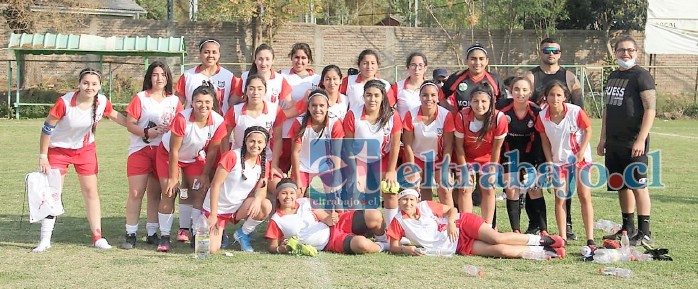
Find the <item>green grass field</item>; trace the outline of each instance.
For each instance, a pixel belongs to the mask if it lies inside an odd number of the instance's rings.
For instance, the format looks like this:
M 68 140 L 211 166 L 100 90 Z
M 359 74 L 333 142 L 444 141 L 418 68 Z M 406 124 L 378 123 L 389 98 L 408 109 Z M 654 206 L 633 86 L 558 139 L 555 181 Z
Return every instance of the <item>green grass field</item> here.
M 63 191 L 63 201 L 67 212 L 58 218 L 51 249 L 41 254 L 29 253 L 38 240 L 39 224 L 29 224 L 26 211 L 23 207 L 25 174 L 36 169 L 38 162 L 38 139 L 42 120 L 0 120 L 1 179 L 5 180 L 0 190 L 0 257 L 0 288 L 71 287 L 83 288 L 120 287 L 156 288 L 207 287 L 286 288 L 407 288 L 522 287 L 548 288 L 568 285 L 583 288 L 643 287 L 693 287 L 698 277 L 697 249 L 698 216 L 695 212 L 698 200 L 694 193 L 698 185 L 698 154 L 694 147 L 698 142 L 697 121 L 656 121 L 653 131 L 651 148 L 662 150 L 662 181 L 667 186 L 663 189 L 652 189 L 652 228 L 656 245 L 670 249 L 675 262 L 639 262 L 616 264 L 634 271 L 632 280 L 599 275 L 599 264 L 582 262 L 579 251 L 584 241 L 572 241 L 568 247 L 568 257 L 562 260 L 538 261 L 455 256 L 451 258 L 408 257 L 379 254 L 368 256 L 348 256 L 324 253 L 314 258 L 264 254 L 266 222 L 255 231 L 255 249 L 261 253 L 242 253 L 236 248 L 225 250 L 234 253 L 232 257 L 219 254 L 207 260 L 194 260 L 188 244 L 175 244 L 172 253 L 158 253 L 141 238 L 136 249 L 127 251 L 116 248 L 123 240 L 127 183 L 125 174 L 128 134 L 125 129 L 107 121 L 100 124 L 97 134 L 100 167 L 99 188 L 102 204 L 102 225 L 104 235 L 115 248 L 109 251 L 101 251 L 91 247 L 91 238 L 75 173 L 71 167 Z M 595 219 L 608 219 L 619 222 L 620 216 L 616 194 L 595 189 L 593 196 Z M 466 277 L 462 270 L 465 264 L 477 265 L 486 272 L 483 278 Z M 500 231 L 509 231 L 504 202 L 498 202 Z M 572 207 L 575 231 L 581 235 L 582 227 L 578 201 Z M 551 234 L 555 231 L 552 195 L 547 195 Z M 598 138 L 599 121 L 595 121 L 593 143 L 594 149 Z M 145 232 L 143 210 L 140 232 Z M 602 232 L 596 231 L 598 244 Z M 523 213 L 522 225 L 527 221 Z

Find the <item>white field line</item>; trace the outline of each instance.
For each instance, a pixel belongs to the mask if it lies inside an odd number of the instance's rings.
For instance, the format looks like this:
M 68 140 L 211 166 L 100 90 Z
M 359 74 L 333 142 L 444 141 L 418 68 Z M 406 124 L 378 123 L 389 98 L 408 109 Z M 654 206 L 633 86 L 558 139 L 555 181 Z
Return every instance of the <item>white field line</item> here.
M 694 136 L 689 136 L 677 134 L 671 133 L 667 133 L 651 132 L 650 135 L 658 135 L 676 137 L 690 139 L 698 139 L 698 137 Z
M 327 273 L 329 269 L 327 268 L 326 263 L 321 259 L 323 258 L 322 254 L 328 254 L 326 253 L 321 253 L 314 257 L 304 257 L 306 263 L 309 265 L 308 268 L 313 268 L 313 271 L 311 273 L 311 278 L 314 282 L 310 283 L 316 285 L 315 288 L 334 288 L 331 276 Z

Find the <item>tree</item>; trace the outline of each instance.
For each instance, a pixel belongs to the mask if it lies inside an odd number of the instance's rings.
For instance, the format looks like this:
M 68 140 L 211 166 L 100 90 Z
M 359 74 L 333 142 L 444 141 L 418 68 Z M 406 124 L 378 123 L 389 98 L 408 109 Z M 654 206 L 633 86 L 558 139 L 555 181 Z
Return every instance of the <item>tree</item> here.
M 607 49 L 607 53 L 609 57 L 613 55 L 613 53 L 610 41 L 611 35 L 611 30 L 643 30 L 646 21 L 648 2 L 647 0 L 567 0 L 566 8 L 569 12 L 570 18 L 562 22 L 560 27 L 567 29 L 591 29 L 603 31 Z

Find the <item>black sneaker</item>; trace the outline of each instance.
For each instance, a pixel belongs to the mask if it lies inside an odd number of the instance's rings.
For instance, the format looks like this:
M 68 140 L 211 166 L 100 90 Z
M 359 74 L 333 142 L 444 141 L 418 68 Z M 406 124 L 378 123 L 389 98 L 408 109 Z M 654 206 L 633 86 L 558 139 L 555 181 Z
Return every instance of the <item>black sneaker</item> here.
M 122 249 L 131 249 L 135 248 L 136 240 L 136 234 L 134 233 L 130 234 L 126 234 L 125 239 L 121 246 Z
M 615 240 L 620 241 L 622 237 L 623 234 L 621 233 L 626 229 L 622 228 L 613 234 L 603 236 L 603 239 L 606 240 Z M 628 235 L 631 236 L 635 236 L 633 235 L 637 232 L 635 231 L 632 232 L 628 231 Z
M 648 235 L 643 232 L 638 230 L 636 234 L 630 238 L 630 245 L 633 246 L 641 246 L 645 244 L 649 246 L 653 246 L 654 244 L 651 235 L 651 231 Z
M 156 232 L 155 234 L 147 236 L 146 239 L 146 243 L 149 244 L 154 245 L 158 244 L 160 239 L 159 238 Z
M 577 236 L 573 231 L 573 229 L 572 224 L 568 223 L 567 225 L 566 232 L 566 236 L 568 240 L 577 240 Z
M 539 234 L 540 230 L 540 228 L 536 226 L 536 227 L 529 226 L 525 232 L 525 234 L 531 234 L 535 235 Z
M 161 252 L 168 252 L 170 249 L 170 236 L 168 235 L 164 235 L 160 238 L 158 246 L 156 250 L 156 251 Z

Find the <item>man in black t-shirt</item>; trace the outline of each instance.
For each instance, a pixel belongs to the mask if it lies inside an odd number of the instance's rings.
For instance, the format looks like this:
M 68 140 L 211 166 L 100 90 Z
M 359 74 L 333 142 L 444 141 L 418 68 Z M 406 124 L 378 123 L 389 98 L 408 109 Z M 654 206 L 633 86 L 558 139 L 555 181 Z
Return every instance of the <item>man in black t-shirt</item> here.
M 525 77 L 532 82 L 534 90 L 530 100 L 539 105 L 544 103 L 543 91 L 548 84 L 554 80 L 557 80 L 566 84 L 571 93 L 571 97 L 567 101 L 584 108 L 580 82 L 572 72 L 565 69 L 560 66 L 559 62 L 562 52 L 560 44 L 555 40 L 551 38 L 544 38 L 540 44 L 541 50 L 539 51 L 540 65 L 526 72 Z M 572 225 L 571 210 L 572 198 L 566 199 L 566 218 L 567 226 L 566 231 L 567 239 L 576 240 L 577 236 L 573 231 Z
M 606 99 L 602 122 L 602 130 L 599 143 L 597 147 L 597 154 L 606 156 L 605 161 L 609 173 L 608 186 L 609 191 L 617 191 L 622 213 L 623 226 L 621 230 L 615 234 L 604 236 L 604 239 L 621 239 L 621 231 L 628 231 L 631 245 L 638 246 L 643 242 L 651 244 L 650 219 L 651 202 L 647 186 L 647 173 L 634 170 L 631 181 L 622 177 L 622 184 L 619 178 L 614 178 L 612 174 L 623 174 L 632 162 L 647 165 L 648 159 L 646 154 L 649 148 L 649 134 L 656 112 L 656 92 L 653 78 L 647 70 L 634 64 L 638 54 L 636 41 L 631 36 L 621 36 L 614 46 L 615 56 L 620 67 L 611 73 L 605 87 Z M 638 223 L 636 232 L 633 219 L 636 208 L 638 215 Z
M 583 108 L 584 106 L 580 82 L 574 74 L 560 66 L 559 62 L 562 52 L 560 45 L 557 41 L 551 38 L 546 38 L 541 41 L 540 45 L 541 49 L 539 53 L 540 59 L 540 65 L 526 72 L 525 76 L 533 83 L 534 90 L 530 100 L 541 106 L 544 98 L 542 94 L 546 85 L 548 85 L 551 81 L 556 80 L 566 84 L 571 93 L 571 97 L 568 101 Z

